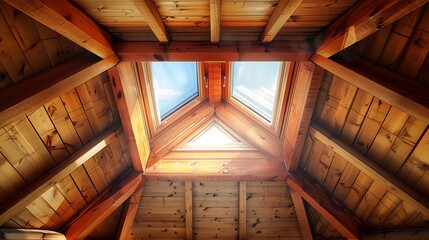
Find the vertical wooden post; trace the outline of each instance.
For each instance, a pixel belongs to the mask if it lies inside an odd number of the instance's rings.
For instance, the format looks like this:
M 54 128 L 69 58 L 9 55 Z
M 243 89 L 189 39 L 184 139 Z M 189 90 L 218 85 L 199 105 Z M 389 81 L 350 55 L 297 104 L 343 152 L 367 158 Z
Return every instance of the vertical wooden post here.
M 221 64 L 220 62 L 217 62 L 213 63 L 209 63 L 208 66 L 208 78 L 209 84 L 208 82 L 209 88 L 209 101 L 210 105 L 214 107 L 218 106 L 221 102 L 222 85 L 221 84 Z
M 191 240 L 193 237 L 193 224 L 192 197 L 192 182 L 185 182 L 185 210 L 186 230 L 186 238 L 187 240 Z
M 246 231 L 247 233 L 246 226 L 246 204 L 247 196 L 246 198 L 247 193 L 246 186 L 246 182 L 239 182 L 239 239 L 242 240 L 246 239 Z

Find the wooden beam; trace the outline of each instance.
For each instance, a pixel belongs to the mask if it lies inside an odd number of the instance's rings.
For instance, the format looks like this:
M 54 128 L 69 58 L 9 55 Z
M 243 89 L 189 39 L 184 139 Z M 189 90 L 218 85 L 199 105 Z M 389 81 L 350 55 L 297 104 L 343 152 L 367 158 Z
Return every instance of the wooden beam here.
M 247 199 L 247 195 L 246 182 L 239 182 L 239 240 L 243 240 L 247 239 L 247 232 L 246 228 L 247 222 L 247 215 L 246 217 L 247 210 L 246 203 Z
M 115 239 L 120 240 L 125 240 L 129 238 L 137 211 L 138 206 L 140 201 L 143 189 L 143 185 L 142 187 L 138 187 L 131 197 L 127 200 L 124 204 L 119 222 L 118 230 L 117 230 Z
M 117 132 L 120 128 L 120 123 L 115 124 L 82 148 L 77 151 L 67 159 L 60 163 L 40 178 L 28 186 L 7 202 L 0 206 L 0 226 L 2 225 L 21 211 L 39 197 L 50 188 L 55 186 L 56 183 L 60 181 L 105 147 L 117 137 Z
M 303 0 L 280 0 L 269 20 L 266 26 L 265 27 L 263 34 L 262 32 L 261 41 L 264 43 L 268 43 L 272 41 L 277 34 L 283 27 L 287 21 L 292 15 L 302 1 Z
M 154 0 L 137 0 L 139 1 L 134 1 L 134 3 L 137 9 L 142 15 L 152 31 L 161 43 L 165 43 L 169 42 L 169 36 L 167 30 L 161 17 L 153 1 Z
M 311 62 L 300 62 L 296 70 L 295 80 L 293 81 L 291 102 L 290 103 L 290 108 L 287 114 L 286 125 L 284 130 L 285 138 L 282 153 L 288 171 L 296 171 L 300 159 L 301 153 L 310 123 L 323 75 L 323 69 L 319 67 L 315 67 Z
M 192 182 L 188 182 L 190 181 L 186 182 L 185 183 L 185 216 L 186 236 L 186 240 L 192 240 L 193 238 L 193 212 L 192 207 L 193 203 L 192 202 L 193 198 L 192 191 Z
M 420 211 L 426 216 L 429 216 L 429 199 L 386 170 L 375 162 L 371 160 L 356 149 L 346 144 L 340 139 L 318 125 L 313 123 L 308 133 L 320 141 L 324 144 L 329 147 L 361 171 L 380 184 L 387 190 L 392 193 L 400 199 L 406 202 Z
M 85 209 L 83 213 L 72 223 L 65 233 L 67 239 L 84 239 L 89 234 L 102 222 L 131 196 L 138 188 L 142 186 L 144 179 L 143 181 L 142 172 L 130 171 L 122 175 L 125 176 L 107 191 L 105 191 L 103 196 L 92 203 L 90 208 Z
M 359 234 L 359 228 L 358 223 L 354 219 L 354 218 L 347 213 L 338 202 L 334 200 L 332 196 L 324 190 L 318 186 L 301 171 L 297 171 L 296 173 L 290 173 L 288 176 L 286 181 L 290 187 L 294 190 L 303 198 L 317 211 L 325 218 L 344 236 L 349 239 L 360 239 Z
M 89 53 L 83 53 L 72 58 L 56 66 L 52 67 L 18 82 L 10 85 L 0 90 L 0 128 L 17 120 L 21 119 L 27 114 L 44 104 L 55 96 L 58 96 L 67 91 L 72 89 L 105 71 L 118 63 L 120 59 L 116 56 L 112 56 L 98 62 L 99 58 Z
M 336 55 L 332 60 L 316 54 L 312 59 L 313 62 L 355 86 L 377 97 L 401 110 L 406 112 L 422 121 L 429 123 L 429 94 L 429 87 L 420 83 L 381 67 L 377 66 L 357 56 L 350 53 Z
M 427 3 L 427 0 L 409 0 L 405 1 L 401 0 L 380 0 L 376 1 L 370 0 L 364 0 L 358 2 L 344 14 L 315 37 L 314 44 L 316 47 L 316 53 L 327 58 L 337 53 L 351 45 L 359 41 L 373 33 L 395 21 L 410 12 Z
M 209 95 L 209 103 L 212 107 L 216 107 L 220 105 L 221 104 L 222 84 L 222 74 L 221 63 L 219 62 L 211 62 L 206 64 L 208 64 L 208 81 Z
M 112 44 L 113 39 L 109 34 L 99 27 L 97 23 L 85 13 L 76 6 L 72 1 L 64 0 L 4 0 L 8 3 L 31 17 L 37 21 L 43 24 L 82 47 L 102 58 L 106 58 L 114 54 L 115 54 Z
M 211 43 L 219 43 L 220 39 L 220 12 L 221 8 L 222 0 L 210 0 L 210 29 Z
M 381 231 L 370 232 L 365 234 L 362 238 L 364 240 L 383 240 L 387 239 L 398 240 L 425 240 L 429 239 L 429 229 L 425 228 L 421 229 L 397 229 Z
M 224 42 L 220 45 L 213 45 L 209 42 L 172 42 L 166 46 L 162 46 L 157 42 L 121 42 L 115 43 L 115 47 L 117 54 L 121 57 L 122 61 L 135 61 L 139 62 L 144 61 L 307 61 L 314 52 L 310 43 L 306 41 L 283 41 L 281 42 L 273 42 L 268 46 L 263 46 L 258 42 Z
M 118 107 L 120 116 L 131 155 L 134 168 L 137 171 L 144 171 L 145 169 L 150 150 L 150 149 L 145 120 L 144 109 L 138 81 L 132 63 L 122 62 L 116 67 L 109 69 L 109 76 L 111 81 L 116 103 Z
M 310 225 L 309 220 L 307 216 L 306 209 L 304 205 L 304 202 L 301 196 L 294 189 L 290 188 L 289 188 L 291 195 L 295 211 L 299 224 L 303 239 L 313 239 L 312 232 Z

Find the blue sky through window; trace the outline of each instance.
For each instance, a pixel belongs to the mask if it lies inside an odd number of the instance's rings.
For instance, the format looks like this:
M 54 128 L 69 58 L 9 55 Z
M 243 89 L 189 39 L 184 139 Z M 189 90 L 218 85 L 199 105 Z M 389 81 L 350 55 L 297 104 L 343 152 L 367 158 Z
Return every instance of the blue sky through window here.
M 161 120 L 162 120 L 178 109 L 197 96 L 198 96 L 198 87 L 197 62 L 151 62 L 151 70 L 153 82 L 153 86 L 158 109 L 158 113 Z
M 239 101 L 251 109 L 265 119 L 270 122 L 272 121 L 273 113 L 276 97 L 277 90 L 279 83 L 280 68 L 283 64 L 280 62 L 233 62 L 232 89 L 232 96 Z

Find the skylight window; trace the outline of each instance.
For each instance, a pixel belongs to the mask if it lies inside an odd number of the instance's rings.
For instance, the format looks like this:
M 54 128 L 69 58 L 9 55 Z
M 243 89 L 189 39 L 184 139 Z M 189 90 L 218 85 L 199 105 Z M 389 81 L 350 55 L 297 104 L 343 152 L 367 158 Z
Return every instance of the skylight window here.
M 198 85 L 197 62 L 151 62 L 150 67 L 154 94 L 158 116 L 161 121 L 189 102 L 193 99 L 198 96 Z
M 282 64 L 281 62 L 234 62 L 232 66 L 232 97 L 246 106 L 256 113 L 258 115 L 270 123 L 273 121 L 273 112 L 277 99 L 277 95 Z

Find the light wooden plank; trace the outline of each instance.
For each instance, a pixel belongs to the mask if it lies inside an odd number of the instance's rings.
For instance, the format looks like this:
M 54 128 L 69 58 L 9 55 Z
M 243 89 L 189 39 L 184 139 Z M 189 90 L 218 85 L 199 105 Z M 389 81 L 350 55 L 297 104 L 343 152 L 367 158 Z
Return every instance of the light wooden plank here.
M 269 20 L 262 34 L 261 39 L 262 43 L 267 43 L 271 42 L 282 28 L 298 7 L 301 4 L 302 0 L 280 0 Z
M 247 239 L 247 232 L 246 227 L 247 215 L 246 217 L 247 209 L 246 205 L 247 199 L 247 192 L 246 188 L 247 184 L 246 182 L 239 182 L 239 239 L 242 240 Z
M 366 0 L 360 1 L 334 22 L 328 26 L 325 30 L 320 33 L 315 37 L 314 42 L 317 49 L 316 53 L 327 58 L 361 40 L 385 26 L 386 26 L 412 11 L 427 3 L 427 0 L 413 0 L 409 1 L 395 0 L 383 0 L 379 1 Z
M 0 90 L 0 120 L 1 126 L 5 125 L 21 118 L 32 111 L 46 103 L 54 97 L 74 88 L 115 65 L 119 61 L 118 57 L 113 56 L 100 61 L 95 57 L 90 54 L 85 53 L 79 55 L 72 59 L 63 63 L 34 75 L 15 84 L 10 85 Z
M 144 181 L 141 172 L 132 171 L 128 171 L 127 174 L 109 189 L 99 198 L 92 202 L 70 226 L 65 232 L 67 239 L 84 239 L 89 234 L 112 213 L 126 201 L 137 189 L 143 185 Z
M 135 6 L 144 18 L 147 23 L 155 35 L 161 43 L 165 43 L 169 42 L 169 35 L 162 19 L 161 18 L 156 6 L 155 5 L 153 1 L 154 0 L 140 0 L 134 2 Z
M 130 236 L 132 227 L 134 223 L 134 221 L 141 198 L 142 193 L 143 189 L 142 187 L 138 187 L 131 197 L 124 203 L 124 207 L 123 207 L 119 224 L 115 239 L 120 240 L 126 240 Z
M 304 204 L 304 202 L 302 198 L 294 189 L 290 188 L 290 191 L 293 202 L 293 204 L 295 211 L 299 224 L 303 239 L 313 239 L 312 234 L 312 232 L 309 221 Z
M 192 240 L 193 238 L 193 207 L 192 209 L 193 203 L 192 185 L 193 183 L 191 182 L 185 182 L 185 211 L 186 231 L 186 239 L 188 240 Z
M 325 218 L 344 236 L 349 239 L 360 239 L 360 236 L 358 224 L 354 219 L 354 218 L 344 211 L 340 204 L 333 199 L 328 193 L 319 187 L 315 185 L 315 183 L 308 178 L 303 172 L 299 171 L 299 172 L 289 174 L 286 181 L 290 187 L 294 190 Z
M 369 93 L 375 96 L 405 112 L 429 124 L 429 97 L 427 94 L 429 87 L 386 69 L 378 67 L 367 61 L 350 53 L 342 55 L 337 55 L 331 60 L 317 54 L 312 58 L 313 62 L 336 75 L 344 80 Z
M 43 176 L 28 186 L 8 202 L 2 205 L 0 209 L 0 225 L 6 222 L 35 200 L 46 191 L 67 176 L 73 171 L 106 146 L 113 140 L 116 138 L 116 131 L 119 127 L 119 124 L 115 124 L 98 137 L 72 155 L 70 157 L 59 164 Z
M 210 0 L 210 29 L 211 43 L 219 43 L 220 39 L 220 25 L 221 19 L 220 21 L 221 16 L 220 15 L 222 0 Z
M 386 170 L 373 161 L 369 159 L 357 150 L 350 146 L 345 144 L 339 139 L 331 134 L 320 126 L 313 124 L 310 130 L 310 135 L 314 137 L 343 157 L 361 171 L 374 180 L 379 182 L 387 190 L 392 193 L 397 197 L 408 203 L 423 213 L 424 215 L 429 216 L 429 201 L 427 197 L 416 191 L 404 182 L 403 182 L 396 176 Z
M 107 58 L 115 53 L 112 44 L 112 38 L 109 34 L 99 27 L 97 23 L 88 16 L 74 4 L 66 0 L 17 0 L 7 0 L 6 2 L 38 21 L 45 25 L 79 45 L 102 58 Z
M 143 105 L 140 94 L 137 81 L 138 81 L 131 63 L 123 62 L 116 67 L 109 69 L 109 74 L 120 116 L 131 155 L 134 168 L 138 171 L 144 171 L 146 165 L 150 150 L 146 125 L 144 117 L 145 115 Z

